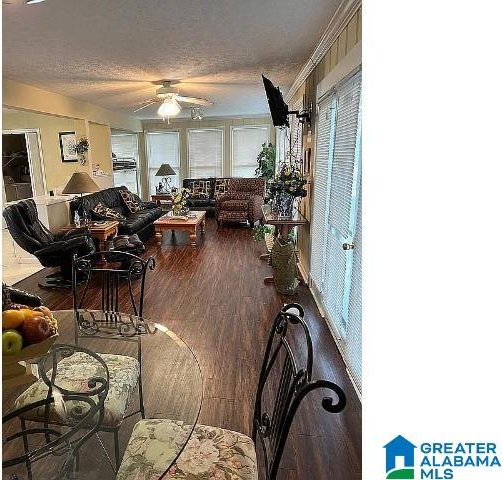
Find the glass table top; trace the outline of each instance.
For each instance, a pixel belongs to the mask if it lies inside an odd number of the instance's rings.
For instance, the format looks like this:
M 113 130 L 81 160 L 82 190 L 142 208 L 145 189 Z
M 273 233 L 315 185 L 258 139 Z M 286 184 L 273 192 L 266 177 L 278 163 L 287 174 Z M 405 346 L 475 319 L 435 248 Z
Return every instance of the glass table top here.
M 176 460 L 188 440 L 197 421 L 202 403 L 202 375 L 197 359 L 188 346 L 175 334 L 165 326 L 146 319 L 126 314 L 114 314 L 91 310 L 52 311 L 58 322 L 59 335 L 51 349 L 56 350 L 61 344 L 82 347 L 95 354 L 111 354 L 109 358 L 116 359 L 118 355 L 141 359 L 141 375 L 146 419 L 170 419 L 182 428 L 183 436 L 177 438 L 175 442 L 166 443 L 166 453 L 163 457 L 166 472 Z M 74 479 L 115 479 L 114 434 L 109 431 L 98 431 L 89 437 L 80 448 L 78 471 L 72 474 Z M 33 479 L 49 479 L 55 477 L 64 459 L 64 455 L 51 454 L 32 464 Z M 33 387 L 28 384 L 3 389 L 3 415 L 20 408 L 16 399 L 28 389 Z M 134 426 L 142 417 L 138 413 L 122 421 L 119 431 L 119 449 L 121 458 Z M 3 446 L 3 460 L 23 454 L 23 443 L 20 437 Z M 22 463 L 3 469 L 4 478 L 27 478 L 26 466 Z M 29 428 L 43 425 L 43 407 L 22 416 L 31 420 L 25 422 Z M 4 425 L 3 439 L 20 431 L 20 422 L 15 418 Z M 139 387 L 135 386 L 126 415 L 139 409 Z M 35 434 L 29 438 L 29 451 L 44 445 L 45 436 Z M 110 368 L 109 372 L 116 382 L 121 377 L 127 378 L 127 368 Z M 87 376 L 105 376 L 105 369 L 90 357 L 85 361 L 95 362 L 93 373 Z M 85 377 L 85 370 L 82 366 L 82 361 L 73 361 L 72 368 L 76 376 Z M 43 369 L 50 379 L 51 362 L 47 361 Z M 80 378 L 83 390 L 88 389 L 87 378 Z M 77 352 L 63 360 L 76 359 L 83 353 Z M 33 422 L 33 412 L 38 415 L 42 422 Z M 67 432 L 67 428 L 60 425 L 54 429 Z M 100 426 L 106 426 L 106 412 Z M 56 379 L 60 376 L 58 363 Z M 59 420 L 60 424 L 68 424 L 63 420 Z M 58 386 L 65 385 L 62 379 Z M 29 396 L 31 403 L 35 397 Z M 56 423 L 55 417 L 49 417 Z

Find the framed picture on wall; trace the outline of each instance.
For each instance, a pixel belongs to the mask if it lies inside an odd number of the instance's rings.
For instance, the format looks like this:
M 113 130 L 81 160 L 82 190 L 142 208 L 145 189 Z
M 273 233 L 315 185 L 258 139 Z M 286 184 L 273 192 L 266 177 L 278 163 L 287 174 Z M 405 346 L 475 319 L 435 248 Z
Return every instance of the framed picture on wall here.
M 76 135 L 74 131 L 72 132 L 59 132 L 59 138 L 60 150 L 61 158 L 62 162 L 78 162 L 78 156 L 75 148 L 76 144 Z

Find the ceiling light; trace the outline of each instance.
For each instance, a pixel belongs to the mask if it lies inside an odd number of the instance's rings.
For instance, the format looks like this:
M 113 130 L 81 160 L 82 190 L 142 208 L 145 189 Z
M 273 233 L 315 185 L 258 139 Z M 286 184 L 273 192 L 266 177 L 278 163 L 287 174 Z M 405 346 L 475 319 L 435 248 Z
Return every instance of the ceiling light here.
M 32 4 L 41 3 L 45 1 L 46 0 L 26 0 L 26 3 L 27 5 Z
M 181 108 L 177 101 L 174 98 L 170 97 L 164 100 L 160 106 L 157 112 L 159 116 L 161 116 L 164 121 L 167 116 L 169 122 L 169 116 L 174 116 L 180 113 Z

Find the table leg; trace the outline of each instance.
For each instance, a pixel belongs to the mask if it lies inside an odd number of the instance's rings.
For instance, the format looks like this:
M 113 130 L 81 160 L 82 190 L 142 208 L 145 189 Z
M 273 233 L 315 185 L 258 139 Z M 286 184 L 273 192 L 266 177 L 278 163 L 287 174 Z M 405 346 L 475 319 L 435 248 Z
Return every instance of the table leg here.
M 155 231 L 155 237 L 157 241 L 157 245 L 159 245 L 159 247 L 162 243 L 162 231 Z
M 197 242 L 197 228 L 195 227 L 194 226 L 193 230 L 190 230 L 189 235 L 190 240 L 190 244 L 192 247 L 196 247 L 197 245 L 196 240 Z
M 98 267 L 99 266 L 103 266 L 107 264 L 106 258 L 105 257 L 103 253 L 105 251 L 106 243 L 106 237 L 105 235 L 101 235 L 97 237 L 98 243 L 98 251 L 101 252 L 100 257 L 97 262 Z

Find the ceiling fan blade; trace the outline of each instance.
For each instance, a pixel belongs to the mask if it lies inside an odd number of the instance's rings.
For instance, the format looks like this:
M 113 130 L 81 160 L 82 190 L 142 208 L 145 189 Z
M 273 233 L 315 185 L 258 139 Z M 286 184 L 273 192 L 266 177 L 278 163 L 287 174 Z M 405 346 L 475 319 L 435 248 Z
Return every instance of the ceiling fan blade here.
M 175 97 L 177 101 L 198 105 L 204 106 L 208 106 L 213 105 L 213 102 L 211 102 L 205 99 L 196 97 L 189 97 L 177 94 Z
M 135 113 L 143 109 L 148 107 L 149 106 L 154 104 L 158 102 L 154 101 L 150 101 L 150 102 L 145 104 L 138 108 L 134 110 L 133 109 L 133 113 Z

